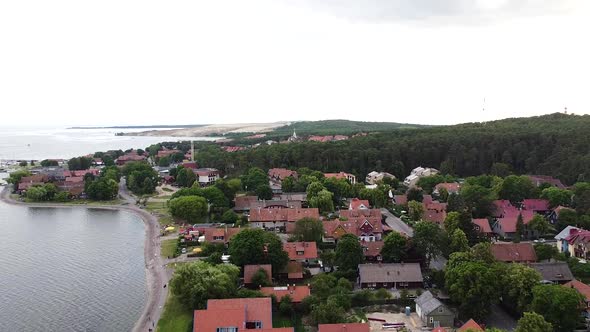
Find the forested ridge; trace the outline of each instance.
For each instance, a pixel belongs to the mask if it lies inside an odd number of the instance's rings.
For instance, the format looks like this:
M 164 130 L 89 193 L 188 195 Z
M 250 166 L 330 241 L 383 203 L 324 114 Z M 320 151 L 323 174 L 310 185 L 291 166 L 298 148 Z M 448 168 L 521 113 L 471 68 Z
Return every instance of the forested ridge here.
M 508 165 L 513 173 L 552 175 L 568 184 L 590 180 L 590 116 L 555 114 L 526 118 L 514 118 L 482 123 L 471 123 L 449 126 L 442 126 L 386 131 L 342 141 L 325 143 L 305 142 L 263 146 L 233 153 L 222 152 L 214 145 L 200 145 L 196 156 L 201 165 L 219 168 L 229 174 L 239 173 L 253 166 L 264 168 L 280 167 L 293 168 L 306 167 L 326 172 L 346 171 L 362 177 L 372 170 L 388 171 L 400 178 L 404 177 L 416 166 L 426 166 L 440 168 L 443 172 L 463 177 L 489 173 L 494 163 L 503 163 Z

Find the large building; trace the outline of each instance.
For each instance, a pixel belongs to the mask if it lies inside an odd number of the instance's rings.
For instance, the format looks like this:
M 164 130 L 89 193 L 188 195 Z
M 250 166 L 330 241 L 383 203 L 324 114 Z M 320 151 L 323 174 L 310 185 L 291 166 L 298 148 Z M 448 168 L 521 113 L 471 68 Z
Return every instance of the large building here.
M 404 180 L 404 184 L 408 187 L 412 187 L 416 185 L 420 178 L 438 174 L 440 172 L 439 171 L 433 168 L 425 168 L 420 166 L 412 170 L 410 174 Z
M 423 278 L 419 263 L 393 263 L 389 264 L 359 264 L 359 277 L 358 281 L 361 288 L 421 288 L 423 285 Z

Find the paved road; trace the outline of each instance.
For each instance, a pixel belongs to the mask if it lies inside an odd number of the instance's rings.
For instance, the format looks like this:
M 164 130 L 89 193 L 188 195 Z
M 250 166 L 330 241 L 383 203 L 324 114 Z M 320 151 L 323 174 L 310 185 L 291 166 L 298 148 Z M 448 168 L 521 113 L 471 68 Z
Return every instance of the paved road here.
M 384 216 L 386 216 L 385 222 L 389 227 L 398 232 L 407 234 L 409 237 L 413 237 L 414 231 L 410 226 L 405 223 L 399 218 L 395 216 L 385 208 L 382 208 L 381 211 Z

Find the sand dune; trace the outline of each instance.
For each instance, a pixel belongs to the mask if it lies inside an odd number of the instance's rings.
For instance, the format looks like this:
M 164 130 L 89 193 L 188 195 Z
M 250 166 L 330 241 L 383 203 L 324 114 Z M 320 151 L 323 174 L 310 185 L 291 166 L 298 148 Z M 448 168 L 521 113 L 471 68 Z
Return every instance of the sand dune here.
M 126 136 L 161 136 L 184 137 L 199 137 L 217 134 L 238 133 L 252 132 L 253 133 L 260 133 L 269 132 L 279 127 L 285 126 L 290 124 L 290 122 L 277 122 L 273 123 L 257 123 L 235 124 L 222 124 L 206 125 L 201 127 L 191 128 L 172 129 L 162 130 L 151 130 L 140 132 L 125 133 Z

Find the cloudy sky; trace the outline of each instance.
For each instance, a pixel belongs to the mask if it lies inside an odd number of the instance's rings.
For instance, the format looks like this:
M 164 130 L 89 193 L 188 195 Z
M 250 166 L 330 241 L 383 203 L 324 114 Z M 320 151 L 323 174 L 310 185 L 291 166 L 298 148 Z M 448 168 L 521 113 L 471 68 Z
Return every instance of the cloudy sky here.
M 590 113 L 590 42 L 590 1 L 550 0 L 259 0 L 160 1 L 142 0 L 62 1 L 0 1 L 0 107 L 3 125 L 94 125 L 265 122 L 296 120 L 342 119 L 437 124 L 447 124 L 559 112 Z

